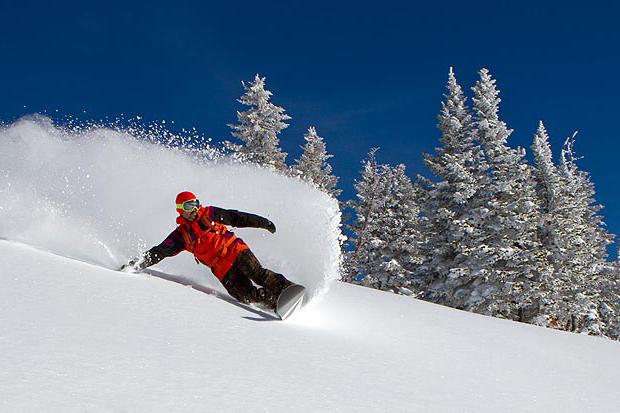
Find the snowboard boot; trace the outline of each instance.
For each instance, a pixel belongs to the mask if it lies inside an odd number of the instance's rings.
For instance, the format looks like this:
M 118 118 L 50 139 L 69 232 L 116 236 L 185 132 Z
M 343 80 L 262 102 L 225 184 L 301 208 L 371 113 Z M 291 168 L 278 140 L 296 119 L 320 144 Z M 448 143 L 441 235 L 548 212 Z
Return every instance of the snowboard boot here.
M 294 283 L 283 277 L 283 281 L 280 283 L 279 283 L 276 296 L 279 297 L 283 290 L 292 285 L 294 285 Z
M 259 288 L 257 291 L 258 301 L 266 306 L 271 310 L 275 310 L 278 296 L 275 295 L 265 288 Z

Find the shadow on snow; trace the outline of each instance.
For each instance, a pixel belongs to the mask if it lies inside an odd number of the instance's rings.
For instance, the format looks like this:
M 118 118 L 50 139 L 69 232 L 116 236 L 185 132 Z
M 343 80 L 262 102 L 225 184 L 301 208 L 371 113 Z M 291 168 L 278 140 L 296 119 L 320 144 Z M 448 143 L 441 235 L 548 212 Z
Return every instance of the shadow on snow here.
M 235 299 L 212 288 L 202 285 L 191 279 L 183 276 L 164 273 L 153 269 L 146 269 L 143 272 L 152 276 L 183 285 L 191 287 L 193 289 L 212 296 L 255 314 L 260 317 L 250 317 L 244 316 L 243 318 L 254 321 L 275 321 L 280 319 L 267 312 L 246 304 L 240 302 Z

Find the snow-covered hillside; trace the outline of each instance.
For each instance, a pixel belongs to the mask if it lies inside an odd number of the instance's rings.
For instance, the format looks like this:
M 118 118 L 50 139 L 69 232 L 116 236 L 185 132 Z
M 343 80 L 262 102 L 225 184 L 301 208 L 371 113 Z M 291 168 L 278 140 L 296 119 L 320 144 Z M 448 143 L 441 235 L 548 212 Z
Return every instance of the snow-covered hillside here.
M 315 411 L 447 411 L 451 412 L 546 411 L 560 412 L 615 411 L 620 402 L 617 386 L 620 375 L 620 347 L 617 342 L 560 332 L 470 314 L 382 292 L 344 284 L 334 285 L 321 301 L 284 322 L 270 320 L 212 294 L 209 288 L 194 289 L 156 276 L 124 274 L 46 253 L 12 242 L 1 241 L 0 250 L 0 411 L 256 411 L 260 412 Z
M 339 214 L 337 204 L 306 184 L 259 169 L 221 163 L 201 164 L 183 152 L 137 141 L 129 135 L 102 129 L 83 134 L 66 132 L 40 120 L 24 121 L 0 131 L 0 348 L 0 411 L 329 411 L 447 411 L 451 412 L 508 411 L 615 411 L 620 403 L 617 387 L 620 377 L 620 347 L 617 342 L 554 331 L 462 312 L 387 293 L 335 282 L 339 263 Z M 207 269 L 196 265 L 188 253 L 171 258 L 140 275 L 120 273 L 112 269 L 160 240 L 174 227 L 174 195 L 181 190 L 191 190 L 201 195 L 203 202 L 263 214 L 279 225 L 275 235 L 259 230 L 236 231 L 251 245 L 265 265 L 309 286 L 312 296 L 309 305 L 284 323 L 230 300 Z

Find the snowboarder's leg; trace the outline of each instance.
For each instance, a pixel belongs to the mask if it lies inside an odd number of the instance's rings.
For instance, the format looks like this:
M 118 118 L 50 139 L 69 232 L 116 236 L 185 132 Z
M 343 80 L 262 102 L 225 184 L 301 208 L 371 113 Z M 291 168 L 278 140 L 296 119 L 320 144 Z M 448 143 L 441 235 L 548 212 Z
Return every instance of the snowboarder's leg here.
M 222 283 L 230 295 L 239 301 L 245 303 L 262 303 L 270 308 L 275 309 L 277 299 L 279 292 L 276 294 L 269 288 L 256 282 L 264 288 L 257 288 L 252 282 L 251 278 L 254 273 L 263 269 L 250 251 L 246 250 L 239 255 L 233 266 L 222 281 Z
M 252 283 L 248 277 L 232 268 L 222 281 L 222 283 L 230 295 L 239 301 L 245 303 L 256 302 L 260 302 L 260 295 L 257 288 Z
M 281 293 L 283 289 L 292 284 L 292 283 L 282 275 L 261 267 L 257 275 L 257 278 L 261 279 L 263 283 L 262 285 L 276 295 L 276 298 Z M 257 283 L 261 283 L 257 281 Z
M 257 284 L 265 288 L 276 297 L 278 297 L 282 290 L 286 287 L 293 284 L 283 276 L 268 269 L 263 268 L 259 261 L 250 250 L 244 250 L 238 257 L 235 263 L 235 268 L 238 264 L 238 268 L 253 281 Z

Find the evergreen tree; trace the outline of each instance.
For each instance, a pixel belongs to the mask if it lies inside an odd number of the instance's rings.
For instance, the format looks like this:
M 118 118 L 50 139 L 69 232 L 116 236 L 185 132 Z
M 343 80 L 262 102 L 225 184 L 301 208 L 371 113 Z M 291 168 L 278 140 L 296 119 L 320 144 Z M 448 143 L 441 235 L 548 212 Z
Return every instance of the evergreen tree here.
M 414 276 L 416 267 L 423 262 L 422 247 L 424 241 L 421 229 L 420 209 L 416 202 L 417 195 L 411 180 L 406 174 L 406 167 L 401 164 L 395 167 L 384 166 L 383 172 L 385 176 L 383 193 L 385 197 L 384 206 L 380 218 L 382 229 L 380 247 L 382 260 L 379 270 L 365 278 L 363 284 L 383 290 L 388 290 L 407 295 L 416 294 L 418 289 Z
M 567 292 L 567 288 L 572 288 L 573 284 L 567 281 L 566 254 L 565 250 L 567 230 L 563 227 L 567 225 L 566 216 L 570 217 L 570 200 L 563 188 L 562 180 L 558 170 L 554 163 L 547 131 L 542 121 L 540 121 L 532 147 L 535 163 L 534 171 L 537 182 L 536 190 L 538 194 L 541 216 L 539 224 L 539 238 L 553 272 L 547 279 L 543 287 L 544 295 L 542 312 L 544 318 L 539 323 L 556 328 L 558 319 L 563 319 L 569 311 L 561 304 L 568 301 L 571 294 Z M 573 293 L 570 299 L 574 299 Z
M 382 199 L 380 192 L 384 178 L 381 169 L 376 160 L 376 152 L 379 148 L 374 148 L 369 151 L 368 157 L 363 163 L 363 168 L 361 174 L 361 179 L 356 181 L 354 185 L 356 192 L 356 200 L 348 202 L 347 206 L 353 209 L 356 220 L 347 228 L 354 234 L 351 239 L 352 251 L 346 254 L 345 261 L 346 270 L 344 280 L 350 282 L 358 282 L 371 272 L 370 268 L 377 259 L 373 246 L 372 240 L 378 237 L 380 230 L 377 218 L 380 212 Z
M 617 324 L 615 320 L 618 309 L 617 279 L 612 267 L 606 263 L 606 247 L 613 237 L 606 232 L 602 218 L 596 214 L 600 207 L 594 204 L 594 188 L 587 174 L 578 170 L 573 151 L 573 137 L 566 140 L 563 150 L 559 169 L 554 165 L 547 133 L 541 121 L 532 146 L 535 156 L 539 198 L 541 202 L 543 217 L 540 228 L 541 241 L 553 266 L 553 275 L 544 286 L 546 293 L 544 311 L 547 326 L 597 335 L 617 335 Z
M 485 166 L 480 146 L 473 140 L 472 128 L 473 120 L 461 87 L 457 82 L 451 67 L 447 85 L 448 91 L 442 104 L 438 127 L 441 132 L 440 147 L 436 148 L 436 155 L 425 155 L 425 163 L 440 181 L 436 183 L 421 178 L 423 212 L 427 219 L 425 229 L 427 241 L 424 249 L 432 282 L 427 288 L 426 298 L 449 305 L 456 305 L 451 294 L 472 281 L 471 272 L 462 265 L 467 254 L 464 239 L 471 235 L 471 225 L 465 218 L 471 201 L 480 185 Z
M 571 234 L 573 230 L 572 213 L 572 195 L 565 190 L 563 179 L 554 163 L 548 134 L 542 120 L 535 135 L 532 147 L 535 163 L 535 175 L 537 179 L 537 191 L 540 202 L 541 212 L 541 220 L 539 226 L 539 237 L 543 247 L 547 253 L 547 257 L 553 269 L 553 275 L 549 277 L 544 287 L 546 294 L 542 311 L 545 317 L 543 324 L 556 328 L 563 328 L 569 321 L 573 319 L 572 314 L 579 312 L 577 308 L 583 304 L 577 298 L 577 294 L 583 286 L 583 280 L 574 279 L 571 275 L 572 271 L 568 262 L 570 258 L 568 246 L 571 242 Z
M 358 201 L 351 204 L 356 213 L 356 222 L 353 227 L 355 250 L 350 254 L 349 279 L 369 287 L 410 295 L 416 293 L 413 277 L 415 267 L 421 263 L 420 247 L 422 240 L 420 225 L 419 208 L 415 201 L 416 197 L 413 184 L 405 172 L 405 166 L 401 164 L 393 168 L 386 165 L 377 165 L 374 149 L 365 163 L 361 181 L 357 182 Z
M 303 153 L 301 157 L 293 167 L 293 174 L 301 177 L 316 185 L 320 189 L 336 198 L 342 191 L 336 188 L 338 178 L 332 174 L 332 166 L 326 161 L 334 155 L 327 155 L 326 146 L 323 140 L 317 133 L 315 127 L 310 127 L 304 136 L 306 143 L 303 149 Z
M 486 69 L 481 69 L 479 80 L 474 87 L 474 137 L 482 146 L 488 170 L 469 206 L 467 221 L 470 225 L 473 236 L 468 238 L 464 247 L 467 252 L 465 267 L 476 276 L 465 296 L 464 307 L 477 312 L 524 321 L 530 321 L 538 316 L 541 285 L 549 274 L 549 269 L 537 235 L 539 216 L 531 169 L 524 159 L 526 153 L 522 148 L 513 149 L 508 146 L 507 140 L 512 132 L 498 116 L 500 99 L 494 80 Z
M 563 266 L 562 282 L 560 287 L 564 300 L 558 303 L 558 322 L 560 328 L 597 335 L 605 334 L 614 313 L 618 314 L 618 298 L 617 279 L 613 270 L 607 262 L 607 246 L 613 242 L 613 235 L 606 230 L 603 218 L 597 213 L 603 208 L 594 200 L 595 190 L 588 173 L 579 170 L 573 148 L 575 134 L 564 143 L 559 170 L 562 199 L 566 199 L 560 206 L 558 232 L 561 243 Z
M 576 245 L 583 245 L 582 251 L 585 255 L 583 259 L 586 267 L 595 267 L 607 261 L 607 245 L 613 243 L 614 236 L 608 232 L 602 217 L 597 213 L 603 208 L 594 198 L 596 191 L 588 173 L 579 169 L 576 163 L 577 159 L 573 150 L 575 134 L 567 139 L 562 152 L 560 168 L 562 179 L 562 186 L 566 193 L 572 195 L 574 216 L 581 225 L 577 233 Z
M 553 162 L 552 155 L 552 151 L 549 142 L 549 137 L 546 128 L 541 120 L 539 126 L 535 135 L 532 147 L 536 167 L 534 169 L 538 184 L 537 188 L 543 212 L 549 214 L 557 210 L 557 204 L 561 189 L 560 180 L 557 169 Z
M 249 106 L 248 110 L 241 112 L 237 112 L 238 124 L 228 126 L 233 130 L 231 134 L 241 140 L 242 144 L 227 143 L 227 147 L 234 152 L 243 160 L 265 166 L 269 166 L 281 171 L 286 171 L 285 159 L 287 154 L 281 150 L 278 136 L 282 130 L 289 126 L 285 121 L 291 118 L 284 113 L 284 109 L 271 103 L 270 99 L 273 93 L 265 89 L 265 79 L 257 74 L 254 81 L 247 85 L 242 81 L 245 92 L 238 101 L 244 105 Z

